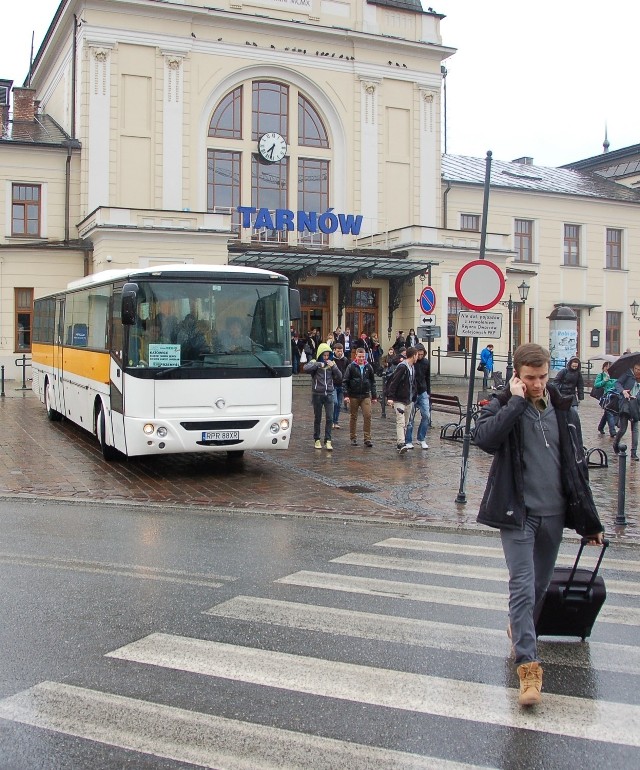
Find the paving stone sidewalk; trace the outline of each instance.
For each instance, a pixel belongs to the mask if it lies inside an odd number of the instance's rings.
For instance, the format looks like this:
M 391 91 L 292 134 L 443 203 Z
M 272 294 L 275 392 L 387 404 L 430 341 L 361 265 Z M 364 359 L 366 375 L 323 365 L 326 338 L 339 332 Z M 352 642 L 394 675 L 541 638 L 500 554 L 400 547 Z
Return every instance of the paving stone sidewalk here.
M 341 414 L 342 429 L 333 431 L 334 452 L 313 449 L 310 388 L 294 387 L 294 431 L 288 452 L 247 452 L 243 461 L 228 463 L 225 456 L 172 455 L 159 458 L 136 458 L 108 463 L 102 457 L 95 438 L 70 422 L 49 423 L 43 406 L 30 391 L 18 391 L 8 383 L 5 397 L 0 399 L 0 495 L 41 498 L 219 509 L 366 520 L 487 531 L 474 523 L 491 460 L 490 456 L 471 446 L 465 489 L 467 504 L 455 503 L 459 491 L 462 443 L 440 439 L 440 426 L 450 420 L 445 414 L 434 414 L 434 425 L 428 436 L 429 450 L 417 448 L 399 457 L 395 448 L 394 418 L 381 419 L 379 405 L 374 406 L 373 448 L 363 447 L 361 421 L 357 448 L 349 445 L 348 414 Z M 627 527 L 616 529 L 614 524 L 617 502 L 618 460 L 610 450 L 611 440 L 595 431 L 601 413 L 595 400 L 586 398 L 580 408 L 587 447 L 599 446 L 608 452 L 610 467 L 591 470 L 592 488 L 608 533 L 622 541 L 640 542 L 638 519 L 639 463 L 628 462 L 626 493 Z M 466 389 L 457 386 L 453 391 L 466 401 Z

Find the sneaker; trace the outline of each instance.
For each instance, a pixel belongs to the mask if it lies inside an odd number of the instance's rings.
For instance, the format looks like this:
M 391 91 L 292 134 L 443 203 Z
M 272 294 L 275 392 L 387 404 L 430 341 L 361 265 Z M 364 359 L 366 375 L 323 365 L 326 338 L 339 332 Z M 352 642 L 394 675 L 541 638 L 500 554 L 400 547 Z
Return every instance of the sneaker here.
M 373 447 L 373 442 L 370 440 L 365 440 L 364 443 L 365 446 L 368 447 Z
M 341 429 L 341 427 L 340 425 L 336 423 L 337 424 L 333 424 L 333 429 Z
M 319 440 L 315 440 L 314 447 L 316 449 L 321 449 L 322 447 L 321 441 L 318 439 Z
M 333 449 L 331 440 L 327 440 L 325 443 L 325 449 L 329 451 L 332 451 Z
M 600 430 L 599 428 L 598 432 L 599 434 L 604 436 L 605 434 L 604 430 Z
M 357 446 L 358 444 L 357 440 L 354 438 L 352 438 L 350 443 L 351 443 L 352 446 Z
M 421 443 L 421 447 L 424 451 L 425 450 L 429 448 L 428 444 L 423 440 Z
M 631 455 L 631 459 L 635 461 L 640 461 L 640 457 L 635 453 L 632 453 Z
M 414 445 L 411 443 L 406 443 L 405 446 L 407 450 L 412 449 L 414 449 Z
M 397 446 L 399 454 L 403 454 L 407 452 L 409 447 L 405 444 L 398 444 Z

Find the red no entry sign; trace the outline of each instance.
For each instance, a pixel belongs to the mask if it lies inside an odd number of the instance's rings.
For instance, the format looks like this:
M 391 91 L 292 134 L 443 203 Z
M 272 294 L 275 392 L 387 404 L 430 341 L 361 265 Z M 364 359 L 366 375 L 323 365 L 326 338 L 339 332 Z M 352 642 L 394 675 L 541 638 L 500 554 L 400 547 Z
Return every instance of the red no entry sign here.
M 494 263 L 484 259 L 473 261 L 464 266 L 457 274 L 455 286 L 456 295 L 465 306 L 473 310 L 482 311 L 494 307 L 500 300 L 503 295 L 505 287 L 505 279 L 501 271 Z

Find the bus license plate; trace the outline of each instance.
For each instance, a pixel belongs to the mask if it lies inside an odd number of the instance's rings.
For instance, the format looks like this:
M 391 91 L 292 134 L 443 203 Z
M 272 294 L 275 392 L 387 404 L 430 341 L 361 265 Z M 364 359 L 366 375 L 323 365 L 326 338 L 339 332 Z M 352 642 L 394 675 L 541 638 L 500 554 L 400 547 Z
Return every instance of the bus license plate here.
M 239 431 L 219 430 L 215 431 L 202 431 L 202 441 L 216 441 L 239 440 Z

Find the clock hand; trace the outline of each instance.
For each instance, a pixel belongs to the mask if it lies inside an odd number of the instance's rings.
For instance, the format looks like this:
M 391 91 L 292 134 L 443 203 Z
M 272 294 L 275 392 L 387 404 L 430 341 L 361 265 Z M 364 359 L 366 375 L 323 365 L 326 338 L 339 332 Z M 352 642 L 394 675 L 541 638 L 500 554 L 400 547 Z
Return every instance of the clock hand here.
M 275 142 L 267 152 L 266 154 L 268 154 L 271 158 L 273 157 L 273 153 L 276 145 L 275 146 Z

